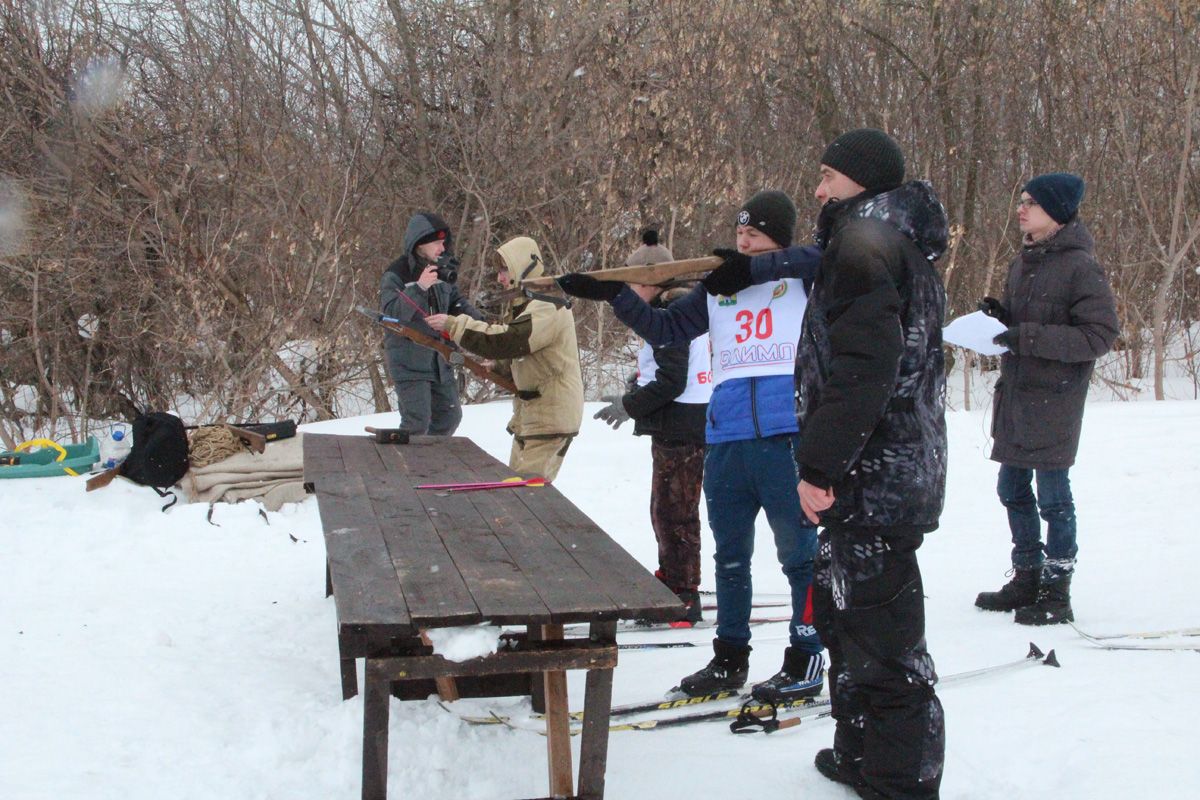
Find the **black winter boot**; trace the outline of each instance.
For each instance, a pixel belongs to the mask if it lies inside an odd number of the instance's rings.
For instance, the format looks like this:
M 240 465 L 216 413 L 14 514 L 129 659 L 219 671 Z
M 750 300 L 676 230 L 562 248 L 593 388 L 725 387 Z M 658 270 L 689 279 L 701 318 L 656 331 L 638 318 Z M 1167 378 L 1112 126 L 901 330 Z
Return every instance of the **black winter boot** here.
M 1017 610 L 1015 620 L 1018 624 L 1029 625 L 1047 625 L 1074 621 L 1073 610 L 1070 603 L 1070 589 L 1073 573 L 1042 575 L 1036 603 Z
M 826 748 L 818 751 L 814 760 L 815 766 L 822 775 L 831 780 L 858 789 L 864 786 L 861 770 L 861 758 L 854 759 L 831 748 Z
M 714 657 L 706 667 L 682 679 L 677 689 L 690 697 L 695 697 L 726 690 L 738 690 L 745 685 L 748 673 L 748 659 L 752 648 L 748 645 L 739 646 L 713 639 Z
M 975 604 L 980 609 L 992 611 L 1010 611 L 1034 604 L 1038 599 L 1040 567 L 1015 568 L 1011 572 L 1012 578 L 997 592 L 983 592 L 978 595 Z
M 753 686 L 751 693 L 756 700 L 765 703 L 777 703 L 802 697 L 814 696 L 821 693 L 824 679 L 824 659 L 820 653 L 812 654 L 804 652 L 793 646 L 789 646 L 785 651 L 783 665 L 780 671 L 767 680 Z
M 670 624 L 672 628 L 685 628 L 692 627 L 703 621 L 702 602 L 698 590 L 691 589 L 689 590 L 675 590 L 677 597 L 683 602 L 687 609 L 687 613 L 684 619 Z

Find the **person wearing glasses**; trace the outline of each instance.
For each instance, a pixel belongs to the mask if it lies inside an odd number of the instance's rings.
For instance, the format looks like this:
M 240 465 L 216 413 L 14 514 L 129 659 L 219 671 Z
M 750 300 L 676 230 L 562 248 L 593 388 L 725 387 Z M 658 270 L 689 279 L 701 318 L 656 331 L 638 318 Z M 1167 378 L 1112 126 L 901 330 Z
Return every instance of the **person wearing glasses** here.
M 1076 559 L 1076 515 L 1068 474 L 1076 458 L 1088 385 L 1096 359 L 1108 352 L 1120 330 L 1110 283 L 1095 256 L 1093 238 L 1076 213 L 1086 191 L 1083 179 L 1071 173 L 1052 173 L 1037 176 L 1026 184 L 1017 204 L 1017 218 L 1023 237 L 1021 249 L 1010 265 L 1003 298 L 984 297 L 978 307 L 1008 327 L 994 339 L 1009 350 L 1001 359 L 1001 375 L 994 394 L 991 459 L 1000 463 L 997 492 L 1007 512 L 1012 541 L 1010 580 L 999 591 L 979 593 L 975 606 L 990 611 L 1015 611 L 1015 622 L 1031 626 L 1074 621 L 1070 592 Z M 1044 543 L 1039 516 L 1048 524 Z

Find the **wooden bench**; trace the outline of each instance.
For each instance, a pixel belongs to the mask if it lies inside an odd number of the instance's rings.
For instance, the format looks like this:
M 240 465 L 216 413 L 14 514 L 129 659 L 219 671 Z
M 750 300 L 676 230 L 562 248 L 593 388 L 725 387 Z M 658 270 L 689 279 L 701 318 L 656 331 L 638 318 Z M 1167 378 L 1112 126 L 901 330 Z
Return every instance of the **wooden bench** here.
M 362 798 L 386 798 L 389 701 L 394 690 L 402 697 L 425 697 L 436 680 L 444 693 L 462 689 L 464 694 L 545 693 L 550 795 L 598 800 L 603 797 L 613 668 L 617 665 L 616 620 L 625 619 L 675 620 L 685 612 L 675 596 L 552 486 L 457 492 L 414 489 L 418 484 L 502 480 L 513 473 L 464 437 L 416 437 L 406 445 L 378 444 L 369 437 L 306 434 L 304 444 L 305 481 L 317 495 L 327 551 L 327 590 L 335 597 L 343 698 L 357 694 L 356 658 L 365 658 L 363 769 Z M 525 626 L 495 654 L 456 663 L 435 655 L 422 635 L 426 629 L 483 624 Z M 573 793 L 565 669 L 587 669 L 578 787 Z M 589 622 L 587 637 L 564 638 L 563 624 Z

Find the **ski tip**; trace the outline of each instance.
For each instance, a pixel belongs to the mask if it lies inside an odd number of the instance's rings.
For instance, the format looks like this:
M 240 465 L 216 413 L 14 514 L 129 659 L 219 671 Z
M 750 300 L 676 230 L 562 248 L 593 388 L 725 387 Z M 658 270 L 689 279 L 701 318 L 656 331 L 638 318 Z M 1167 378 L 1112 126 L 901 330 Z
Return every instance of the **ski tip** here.
M 1029 642 L 1029 651 L 1026 657 L 1029 658 L 1035 658 L 1042 659 L 1045 655 L 1037 646 L 1034 642 Z
M 1045 657 L 1042 663 L 1045 665 L 1059 668 L 1062 666 L 1057 659 L 1054 648 Z

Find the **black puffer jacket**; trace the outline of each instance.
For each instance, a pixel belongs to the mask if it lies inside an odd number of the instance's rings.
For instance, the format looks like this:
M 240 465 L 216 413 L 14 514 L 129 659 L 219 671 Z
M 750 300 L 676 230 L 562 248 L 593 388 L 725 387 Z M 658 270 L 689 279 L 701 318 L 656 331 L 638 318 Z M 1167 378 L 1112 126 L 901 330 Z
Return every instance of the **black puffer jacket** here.
M 835 504 L 822 515 L 822 524 L 871 529 L 887 528 L 896 533 L 927 532 L 936 529 L 943 504 L 946 471 L 945 382 L 941 333 L 945 304 L 944 286 L 933 264 L 947 246 L 947 215 L 927 182 L 911 182 L 892 191 L 825 206 L 818 238 L 826 244 L 820 271 L 809 300 L 797 354 L 797 411 L 802 441 L 795 454 L 802 478 L 816 485 L 834 488 Z
M 381 280 L 380 307 L 383 314 L 406 321 L 431 313 L 464 314 L 475 319 L 482 319 L 480 312 L 461 296 L 456 285 L 439 281 L 430 286 L 428 291 L 422 290 L 416 281 L 428 264 L 414 253 L 417 242 L 437 230 L 448 229 L 444 221 L 433 213 L 417 213 L 410 218 L 404 238 L 404 254 L 389 265 Z M 454 373 L 443 357 L 434 351 L 390 332 L 385 332 L 385 346 L 387 350 L 389 369 L 394 380 L 431 380 L 442 382 L 453 379 Z M 451 253 L 452 239 L 448 231 L 446 241 L 446 250 Z
M 1010 326 L 1019 326 L 1020 334 L 1015 353 L 1005 353 L 994 397 L 992 459 L 1013 466 L 1038 469 L 1061 469 L 1073 465 L 1076 456 L 1088 386 L 1095 360 L 1107 353 L 1120 330 L 1113 297 L 1104 271 L 1095 259 L 1093 239 L 1083 223 L 1076 218 L 1043 242 L 1024 247 L 1010 266 L 1003 302 L 1010 313 Z

